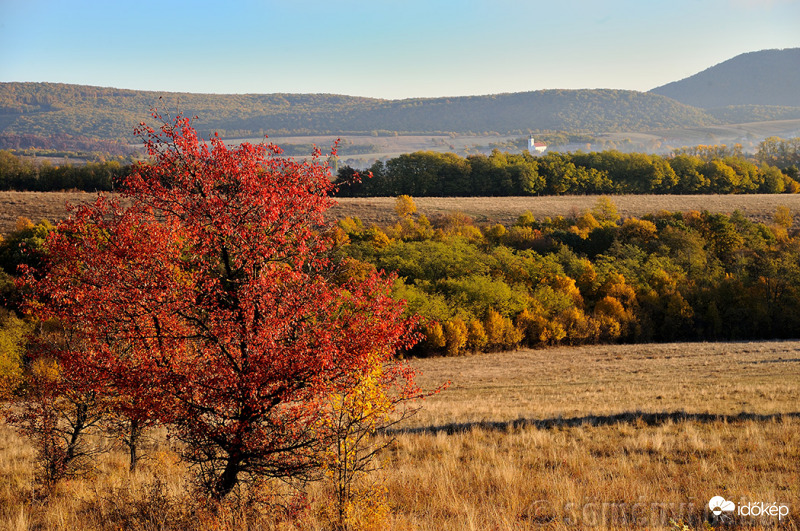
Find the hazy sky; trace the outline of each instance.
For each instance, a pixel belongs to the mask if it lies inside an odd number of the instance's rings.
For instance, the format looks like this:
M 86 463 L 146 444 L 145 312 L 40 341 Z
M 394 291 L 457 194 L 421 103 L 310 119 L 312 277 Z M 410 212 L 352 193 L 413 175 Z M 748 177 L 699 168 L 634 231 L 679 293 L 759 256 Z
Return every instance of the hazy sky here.
M 646 90 L 685 77 L 744 52 L 766 49 L 800 47 L 800 0 L 551 0 L 547 1 L 487 0 L 283 0 L 173 1 L 167 0 L 0 0 L 0 81 L 47 81 L 151 90 L 223 93 L 334 93 L 386 98 L 428 97 L 515 92 L 553 88 L 612 88 Z

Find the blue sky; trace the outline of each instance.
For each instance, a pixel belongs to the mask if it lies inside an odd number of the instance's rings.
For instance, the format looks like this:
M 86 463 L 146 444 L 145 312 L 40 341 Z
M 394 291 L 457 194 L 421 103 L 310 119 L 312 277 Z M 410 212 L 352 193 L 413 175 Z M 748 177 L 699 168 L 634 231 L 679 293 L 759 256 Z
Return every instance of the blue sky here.
M 800 47 L 800 0 L 551 0 L 547 1 L 489 0 L 344 0 L 330 1 L 308 0 L 150 1 L 0 0 L 0 81 L 46 81 L 149 90 L 214 93 L 332 93 L 396 99 L 515 92 L 553 88 L 612 88 L 646 90 L 685 77 L 744 52 L 766 49 Z

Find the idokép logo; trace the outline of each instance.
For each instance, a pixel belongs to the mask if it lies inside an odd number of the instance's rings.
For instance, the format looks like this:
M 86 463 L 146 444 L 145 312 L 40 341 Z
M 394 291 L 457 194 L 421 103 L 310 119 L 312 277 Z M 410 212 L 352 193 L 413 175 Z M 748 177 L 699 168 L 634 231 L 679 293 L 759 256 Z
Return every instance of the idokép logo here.
M 762 517 L 777 516 L 779 520 L 789 514 L 789 507 L 786 505 L 778 505 L 777 501 L 770 504 L 761 502 L 747 503 L 740 503 L 737 511 L 735 503 L 727 500 L 721 496 L 713 496 L 708 505 L 711 511 L 715 516 L 719 516 L 723 513 L 734 513 L 740 516 L 757 517 Z

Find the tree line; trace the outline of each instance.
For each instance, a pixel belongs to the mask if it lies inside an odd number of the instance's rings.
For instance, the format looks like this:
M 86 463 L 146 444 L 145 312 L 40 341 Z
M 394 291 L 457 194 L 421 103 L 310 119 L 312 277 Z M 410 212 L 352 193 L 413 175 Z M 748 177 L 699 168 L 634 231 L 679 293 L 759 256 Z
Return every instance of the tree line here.
M 451 153 L 417 152 L 374 163 L 367 172 L 360 172 L 349 166 L 342 166 L 336 174 L 337 195 L 344 197 L 363 197 L 409 195 L 416 196 L 491 196 L 644 193 L 682 194 L 699 193 L 727 194 L 740 193 L 797 193 L 800 189 L 798 170 L 800 166 L 800 138 L 784 139 L 770 137 L 762 142 L 755 157 L 746 157 L 739 146 L 699 146 L 678 149 L 669 157 L 639 153 L 626 154 L 617 151 L 554 153 L 536 157 L 525 151 L 518 155 L 494 150 L 490 156 L 474 155 L 463 157 Z M 0 190 L 41 191 L 79 190 L 86 191 L 111 191 L 132 171 L 124 159 L 92 161 L 82 164 L 40 162 L 8 150 L 0 150 Z M 287 154 L 309 153 L 313 145 L 289 145 Z M 359 152 L 361 147 L 344 144 L 342 154 Z
M 344 197 L 405 196 L 512 196 L 582 194 L 706 194 L 763 193 L 797 193 L 800 189 L 797 179 L 800 156 L 797 139 L 786 140 L 771 138 L 762 142 L 756 157 L 746 158 L 739 149 L 722 146 L 701 146 L 679 150 L 669 156 L 614 151 L 562 153 L 553 152 L 542 156 L 534 156 L 524 150 L 521 154 L 510 154 L 494 150 L 491 155 L 473 155 L 462 157 L 451 153 L 421 152 L 406 154 L 384 161 L 377 161 L 364 173 L 346 165 L 337 172 L 338 195 Z
M 119 160 L 90 161 L 82 164 L 63 163 L 53 164 L 46 160 L 38 161 L 29 157 L 21 157 L 8 150 L 0 150 L 0 190 L 31 191 L 52 191 L 77 190 L 90 192 L 103 191 L 111 191 L 131 172 L 131 165 Z
M 800 332 L 800 234 L 792 228 L 793 218 L 788 208 L 779 207 L 771 224 L 751 222 L 738 212 L 728 215 L 705 212 L 667 213 L 622 219 L 610 199 L 602 197 L 594 208 L 577 216 L 536 219 L 527 212 L 512 226 L 494 225 L 478 226 L 464 214 L 451 214 L 431 220 L 416 214 L 411 197 L 398 198 L 398 221 L 393 226 L 367 227 L 355 217 L 339 221 L 342 249 L 353 275 L 378 269 L 396 272 L 395 297 L 408 300 L 408 311 L 425 316 L 425 340 L 411 352 L 417 355 L 456 355 L 471 351 L 488 351 L 567 344 L 630 342 L 767 339 L 797 337 Z

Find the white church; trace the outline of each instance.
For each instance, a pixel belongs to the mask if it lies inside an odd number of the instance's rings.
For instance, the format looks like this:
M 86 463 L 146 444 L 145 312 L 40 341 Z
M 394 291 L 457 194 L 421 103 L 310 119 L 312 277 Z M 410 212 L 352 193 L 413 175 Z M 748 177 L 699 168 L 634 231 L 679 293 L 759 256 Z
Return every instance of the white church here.
M 528 150 L 530 154 L 539 153 L 543 153 L 547 149 L 547 145 L 542 142 L 536 142 L 532 134 L 528 141 Z

